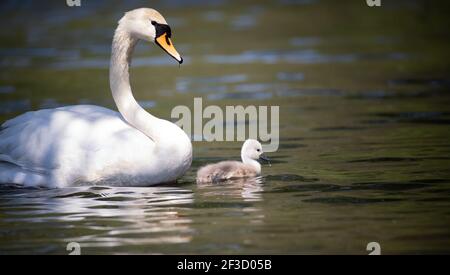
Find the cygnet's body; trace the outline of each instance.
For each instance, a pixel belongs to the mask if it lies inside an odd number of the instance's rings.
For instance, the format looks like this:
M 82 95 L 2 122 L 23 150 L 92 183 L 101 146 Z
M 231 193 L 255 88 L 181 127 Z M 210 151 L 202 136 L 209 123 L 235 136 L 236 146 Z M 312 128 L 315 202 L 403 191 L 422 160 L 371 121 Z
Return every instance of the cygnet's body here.
M 197 183 L 205 183 L 218 182 L 238 178 L 242 178 L 259 176 L 261 173 L 261 166 L 258 160 L 268 160 L 263 154 L 262 145 L 257 141 L 249 138 L 243 145 L 241 152 L 241 156 L 242 162 L 236 161 L 224 161 L 214 164 L 210 164 L 200 168 L 197 173 Z

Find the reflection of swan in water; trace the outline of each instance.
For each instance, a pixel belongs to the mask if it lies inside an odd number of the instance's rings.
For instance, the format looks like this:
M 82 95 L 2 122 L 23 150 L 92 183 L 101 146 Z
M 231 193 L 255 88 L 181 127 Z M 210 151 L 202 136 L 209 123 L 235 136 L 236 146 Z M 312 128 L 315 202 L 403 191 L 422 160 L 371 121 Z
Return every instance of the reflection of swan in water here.
M 171 42 L 171 30 L 166 21 L 156 10 L 143 8 L 127 12 L 120 21 L 114 35 L 110 67 L 110 86 L 113 97 L 120 113 L 99 106 L 87 105 L 68 106 L 54 109 L 48 109 L 25 113 L 4 123 L 0 132 L 0 184 L 15 184 L 28 187 L 42 186 L 47 187 L 63 187 L 80 182 L 108 183 L 113 181 L 115 185 L 134 186 L 153 185 L 159 183 L 172 182 L 183 175 L 190 167 L 192 158 L 192 146 L 189 138 L 180 127 L 166 120 L 160 119 L 146 112 L 134 99 L 129 80 L 129 68 L 134 47 L 139 39 L 155 43 L 181 64 L 182 59 Z
M 225 196 L 229 198 L 237 198 L 242 199 L 245 201 L 262 201 L 262 196 L 261 194 L 263 190 L 262 179 L 261 177 L 257 177 L 253 178 L 243 178 L 228 180 L 223 182 L 219 184 L 215 183 L 201 184 L 198 185 L 199 190 L 201 190 L 205 196 Z
M 180 243 L 190 242 L 192 238 L 191 220 L 181 213 L 185 209 L 184 205 L 193 203 L 193 194 L 190 190 L 173 187 L 154 187 L 146 188 L 124 187 L 120 188 L 100 187 L 89 187 L 85 186 L 61 189 L 17 191 L 8 197 L 7 204 L 14 205 L 14 209 L 19 209 L 23 206 L 27 210 L 19 212 L 23 215 L 12 215 L 8 217 L 11 222 L 17 222 L 25 228 L 47 228 L 46 225 L 53 224 L 57 228 L 61 224 L 65 242 L 79 242 L 83 248 L 108 247 L 131 245 L 138 245 Z M 69 227 L 77 228 L 76 232 L 63 231 Z M 5 202 L 1 201 L 0 209 Z M 80 237 L 77 232 L 82 232 Z M 154 253 L 159 251 L 147 251 Z
M 246 201 L 262 201 L 262 197 L 261 192 L 262 194 L 263 188 L 262 181 L 260 177 L 256 178 L 242 179 L 235 180 L 234 184 L 238 184 L 242 186 L 242 188 L 241 195 L 245 202 Z
M 263 200 L 262 191 L 263 193 L 263 186 L 261 177 L 254 178 L 244 178 L 229 180 L 222 183 L 197 184 L 198 192 L 196 192 L 196 202 L 204 200 L 207 201 L 210 199 L 217 200 L 217 199 L 230 205 L 244 203 L 241 207 L 234 207 L 230 209 L 226 205 L 223 211 L 226 211 L 228 216 L 230 211 L 235 213 L 245 219 L 244 223 L 257 224 L 263 224 L 265 219 L 265 215 L 260 205 Z M 220 205 L 219 205 L 216 211 L 220 211 Z

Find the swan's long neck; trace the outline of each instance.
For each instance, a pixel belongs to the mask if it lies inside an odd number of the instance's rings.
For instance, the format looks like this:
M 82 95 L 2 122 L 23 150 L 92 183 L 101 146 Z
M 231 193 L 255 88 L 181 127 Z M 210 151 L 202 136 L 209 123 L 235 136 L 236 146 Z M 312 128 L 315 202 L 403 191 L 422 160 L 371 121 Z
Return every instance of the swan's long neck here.
M 253 167 L 258 174 L 262 173 L 261 172 L 261 166 L 259 162 L 246 156 L 243 154 L 241 154 L 241 158 L 243 163 L 249 165 Z
M 133 96 L 129 79 L 129 69 L 131 61 L 131 57 L 138 39 L 131 37 L 129 33 L 121 28 L 120 24 L 115 32 L 112 47 L 112 52 L 110 66 L 110 86 L 114 100 L 117 106 L 119 111 L 127 122 L 156 142 L 158 138 L 157 124 L 160 120 L 147 112 L 140 106 Z

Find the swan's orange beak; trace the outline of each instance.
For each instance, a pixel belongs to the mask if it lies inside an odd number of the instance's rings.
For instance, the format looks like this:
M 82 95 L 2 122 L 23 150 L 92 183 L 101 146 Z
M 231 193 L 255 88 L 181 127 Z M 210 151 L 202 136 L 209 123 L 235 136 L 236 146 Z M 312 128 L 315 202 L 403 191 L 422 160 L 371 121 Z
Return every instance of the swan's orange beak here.
M 171 56 L 179 62 L 179 64 L 183 63 L 183 59 L 177 51 L 173 45 L 172 41 L 170 39 L 167 35 L 167 33 L 163 33 L 163 34 L 156 38 L 155 41 L 158 46 L 159 46 Z

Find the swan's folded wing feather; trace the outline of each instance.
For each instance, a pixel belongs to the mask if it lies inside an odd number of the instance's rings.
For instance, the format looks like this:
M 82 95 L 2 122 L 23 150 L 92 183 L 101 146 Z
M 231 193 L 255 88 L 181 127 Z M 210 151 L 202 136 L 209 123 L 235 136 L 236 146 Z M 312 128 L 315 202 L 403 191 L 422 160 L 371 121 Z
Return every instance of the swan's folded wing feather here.
M 78 178 L 82 181 L 95 181 L 102 177 L 124 173 L 138 174 L 152 166 L 152 154 L 155 145 L 141 132 L 124 121 L 119 113 L 102 107 L 86 105 L 78 105 L 52 109 L 35 111 L 24 114 L 6 122 L 0 133 L 0 164 L 8 164 L 3 166 L 16 171 L 8 174 L 26 174 L 30 172 L 41 175 L 46 175 L 53 180 L 55 185 L 73 182 Z M 0 165 L 0 173 L 6 170 Z M 11 177 L 4 176 L 5 181 Z
M 2 126 L 0 133 L 0 161 L 7 162 L 35 172 L 41 172 L 57 169 L 64 160 L 63 158 L 70 158 L 76 153 L 83 153 L 79 149 L 87 148 L 91 151 L 95 150 L 94 146 L 99 146 L 102 144 L 93 142 L 88 144 L 82 142 L 89 133 L 94 130 L 95 123 L 109 119 L 120 122 L 120 115 L 116 112 L 102 107 L 87 105 L 78 105 L 52 109 L 46 109 L 28 112 L 5 122 Z M 104 129 L 112 131 L 114 129 Z
M 43 158 L 43 153 L 49 145 L 49 142 L 40 143 L 41 140 L 45 139 L 48 128 L 46 121 L 50 116 L 49 110 L 28 112 L 5 122 L 2 126 L 3 128 L 0 132 L 0 161 L 7 162 L 21 167 L 22 168 L 41 172 L 53 168 Z

